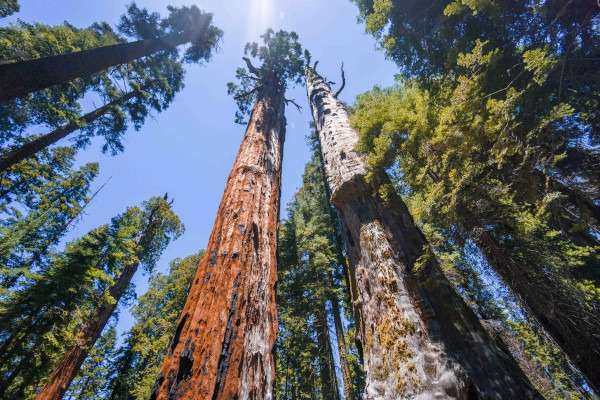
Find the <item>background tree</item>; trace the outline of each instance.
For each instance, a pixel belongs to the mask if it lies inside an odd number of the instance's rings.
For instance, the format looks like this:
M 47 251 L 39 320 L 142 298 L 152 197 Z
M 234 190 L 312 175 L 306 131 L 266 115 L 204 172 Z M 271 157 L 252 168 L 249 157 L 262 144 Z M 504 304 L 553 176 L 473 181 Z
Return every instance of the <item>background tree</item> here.
M 226 186 L 206 252 L 198 267 L 197 273 L 178 324 L 173 342 L 163 363 L 152 399 L 256 398 L 260 399 L 272 397 L 275 367 L 272 351 L 275 341 L 277 325 L 275 302 L 276 262 L 276 232 L 279 216 L 282 146 L 285 135 L 285 92 L 289 82 L 300 81 L 303 64 L 301 47 L 296 34 L 280 31 L 276 33 L 269 30 L 262 37 L 264 45 L 250 44 L 246 46 L 246 55 L 257 59 L 262 64 L 256 68 L 248 57 L 245 61 L 248 69 L 238 69 L 239 86 L 231 84 L 229 88 L 243 113 L 254 102 L 247 129 Z
M 69 82 L 57 87 L 39 92 L 1 106 L 9 111 L 4 118 L 3 124 L 10 147 L 0 158 L 0 171 L 7 168 L 76 131 L 81 131 L 73 140 L 76 147 L 80 148 L 89 144 L 92 137 L 101 135 L 105 140 L 103 150 L 114 154 L 123 150 L 122 137 L 129 125 L 139 129 L 150 112 L 159 112 L 168 107 L 177 92 L 183 88 L 183 72 L 182 62 L 197 62 L 208 61 L 221 35 L 220 31 L 210 24 L 211 16 L 203 13 L 195 7 L 169 8 L 170 16 L 162 20 L 157 13 L 151 13 L 132 4 L 122 18 L 118 28 L 123 37 L 119 36 L 106 24 L 96 24 L 87 30 L 78 30 L 68 25 L 57 28 L 24 24 L 1 31 L 0 36 L 5 38 L 7 46 L 2 58 L 9 59 L 59 54 L 79 48 L 95 48 L 103 44 L 100 39 L 111 42 L 122 42 L 128 37 L 146 39 L 171 32 L 189 30 L 191 25 L 205 24 L 208 36 L 195 42 L 180 56 L 176 48 L 167 47 L 126 64 Z M 55 129 L 46 134 L 28 137 L 25 141 L 14 141 L 14 131 L 20 132 L 30 123 L 45 124 Z M 78 101 L 90 90 L 95 91 L 104 105 L 81 116 L 81 107 Z M 56 48 L 44 46 L 49 36 L 59 39 L 66 38 L 65 45 Z M 69 90 L 70 96 L 65 96 L 65 89 Z
M 171 226 L 177 231 L 178 222 L 165 209 L 166 225 L 159 225 L 152 229 L 158 229 L 150 240 L 141 242 L 140 238 L 147 228 L 146 221 L 151 210 L 132 207 L 107 224 L 93 230 L 81 238 L 68 244 L 64 252 L 52 256 L 48 270 L 35 276 L 31 284 L 11 293 L 0 309 L 0 357 L 2 368 L 0 375 L 0 391 L 4 397 L 32 398 L 46 377 L 60 361 L 66 351 L 77 343 L 82 344 L 82 328 L 92 319 L 97 317 L 98 307 L 108 302 L 116 307 L 117 300 L 126 301 L 131 295 L 121 293 L 120 299 L 114 299 L 111 289 L 128 266 L 135 262 L 150 267 L 155 263 L 172 233 Z M 163 199 L 153 199 L 145 206 L 149 206 Z
M 278 340 L 278 363 L 277 367 L 278 385 L 277 395 L 282 399 L 295 398 L 312 398 L 313 394 L 321 398 L 341 398 L 336 382 L 338 367 L 341 373 L 344 398 L 350 399 L 363 390 L 359 383 L 362 377 L 356 348 L 349 346 L 354 332 L 352 315 L 348 312 L 344 317 L 348 324 L 345 328 L 341 323 L 340 299 L 344 297 L 344 305 L 348 308 L 343 267 L 338 256 L 342 250 L 336 248 L 335 233 L 335 222 L 331 218 L 319 156 L 314 155 L 306 167 L 302 185 L 288 209 L 288 219 L 284 221 L 280 230 L 279 246 L 278 313 L 280 320 L 280 336 Z M 340 363 L 334 362 L 333 346 L 337 347 Z M 316 392 L 314 382 L 320 376 L 320 392 Z M 340 327 L 328 322 L 340 319 Z M 333 340 L 328 338 L 333 330 Z
M 600 159 L 595 145 L 598 141 L 598 31 L 594 27 L 600 11 L 594 3 L 585 1 L 532 3 L 524 1 L 504 3 L 448 1 L 432 3 L 430 7 L 416 2 L 382 1 L 359 1 L 369 31 L 377 36 L 391 58 L 398 62 L 408 81 L 402 81 L 391 91 L 374 91 L 358 100 L 353 124 L 361 131 L 361 151 L 368 153 L 369 167 L 374 173 L 399 162 L 401 172 L 420 207 L 415 207 L 416 217 L 442 231 L 452 233 L 453 241 L 474 241 L 487 260 L 522 301 L 529 314 L 537 319 L 597 388 L 600 381 L 595 362 L 600 355 L 598 308 L 599 186 L 595 167 Z M 418 16 L 413 12 L 417 6 L 424 12 Z
M 171 209 L 172 202 L 167 202 L 167 195 L 162 198 L 153 198 L 143 204 L 143 209 L 133 208 L 126 212 L 126 219 L 130 220 L 132 234 L 122 246 L 130 252 L 123 254 L 116 254 L 115 266 L 111 267 L 113 275 L 112 284 L 108 287 L 101 300 L 82 326 L 74 344 L 66 350 L 61 360 L 50 375 L 44 388 L 36 394 L 36 399 L 53 399 L 62 398 L 88 354 L 89 350 L 100 336 L 122 298 L 126 295 L 132 279 L 138 268 L 142 266 L 146 272 L 151 272 L 160 256 L 171 240 L 178 237 L 183 231 L 183 227 L 179 219 Z
M 80 51 L 0 65 L 0 101 L 2 102 L 26 95 L 35 91 L 49 88 L 54 85 L 63 84 L 74 79 L 91 75 L 109 68 L 126 64 L 161 51 L 175 51 L 179 45 L 189 43 L 190 47 L 186 51 L 184 58 L 188 61 L 196 61 L 209 58 L 212 50 L 223 32 L 212 25 L 212 15 L 201 11 L 195 6 L 177 8 L 169 5 L 170 16 L 160 21 L 158 14 L 151 14 L 132 4 L 129 8 L 129 15 L 123 19 L 120 28 L 128 36 L 139 36 L 141 40 L 126 42 Z
M 71 385 L 64 398 L 70 400 L 96 400 L 105 398 L 105 394 L 109 390 L 109 386 L 112 376 L 112 367 L 115 360 L 115 350 L 117 335 L 116 330 L 114 326 L 110 326 L 102 336 L 98 340 L 94 346 L 80 369 L 79 373 Z

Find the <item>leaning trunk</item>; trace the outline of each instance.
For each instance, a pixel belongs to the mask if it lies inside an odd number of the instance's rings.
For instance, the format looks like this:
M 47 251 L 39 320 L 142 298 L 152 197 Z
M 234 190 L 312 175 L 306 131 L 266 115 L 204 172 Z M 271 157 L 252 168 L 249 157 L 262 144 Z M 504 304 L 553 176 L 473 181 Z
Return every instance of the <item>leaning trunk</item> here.
M 350 261 L 355 269 L 362 320 L 360 326 L 366 375 L 365 399 L 428 398 L 540 398 L 514 360 L 490 338 L 475 315 L 454 290 L 441 271 L 422 234 L 415 225 L 404 203 L 393 191 L 384 201 L 374 186 L 366 182 L 366 163 L 364 158 L 353 150 L 358 140 L 358 134 L 350 127 L 346 109 L 333 95 L 329 86 L 313 69 L 307 69 L 306 76 L 309 100 L 317 128 L 333 203 L 339 211 L 343 226 Z M 379 177 L 381 184 L 389 184 L 389 178 L 384 175 Z
M 194 35 L 171 34 L 161 38 L 142 40 L 134 42 L 117 44 L 71 53 L 0 65 L 0 103 L 60 84 L 66 83 L 77 78 L 86 77 L 112 67 L 128 63 L 160 51 L 173 49 L 180 45 L 195 39 Z M 206 35 L 206 29 L 200 36 Z
M 40 151 L 55 143 L 81 128 L 83 124 L 88 124 L 96 120 L 109 112 L 116 106 L 122 105 L 137 95 L 139 92 L 132 91 L 83 116 L 81 119 L 75 122 L 71 122 L 58 128 L 53 131 L 28 142 L 0 157 L 0 173 L 5 171 L 20 162 L 33 156 Z
M 529 312 L 535 317 L 580 370 L 588 379 L 597 392 L 600 387 L 600 369 L 598 365 L 600 358 L 600 323 L 598 319 L 598 312 L 588 308 L 582 300 L 572 295 L 571 291 L 554 276 L 541 272 L 532 271 L 525 266 L 516 265 L 500 246 L 492 235 L 483 228 L 474 228 L 474 241 L 486 257 L 489 263 L 518 297 Z
M 176 399 L 196 400 L 205 399 L 273 399 L 274 371 L 273 351 L 277 329 L 275 300 L 276 264 L 276 234 L 279 215 L 282 146 L 285 133 L 284 96 L 280 91 L 265 85 L 255 105 L 241 146 L 229 177 L 205 254 L 200 263 L 169 351 L 165 359 L 151 399 L 157 400 Z
M 138 264 L 126 266 L 115 283 L 108 292 L 115 302 L 104 302 L 98 310 L 94 319 L 87 324 L 73 346 L 65 352 L 60 362 L 52 372 L 46 385 L 36 396 L 36 400 L 55 400 L 62 399 L 70 384 L 77 374 L 89 351 L 99 337 L 101 333 L 117 305 L 120 299 L 125 292 L 131 281 L 137 269 Z

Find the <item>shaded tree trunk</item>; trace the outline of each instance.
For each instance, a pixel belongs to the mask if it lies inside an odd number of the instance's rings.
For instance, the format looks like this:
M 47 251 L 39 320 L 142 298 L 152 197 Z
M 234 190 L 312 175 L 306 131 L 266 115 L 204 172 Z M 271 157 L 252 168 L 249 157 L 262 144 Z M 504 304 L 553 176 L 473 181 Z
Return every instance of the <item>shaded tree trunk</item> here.
M 248 126 L 225 189 L 205 254 L 200 263 L 177 327 L 174 339 L 164 361 L 151 400 L 256 399 L 272 399 L 275 373 L 273 351 L 277 329 L 275 298 L 276 266 L 276 234 L 279 216 L 282 147 L 285 134 L 284 100 L 283 93 L 269 86 L 264 86 L 258 96 Z
M 160 38 L 143 40 L 100 47 L 83 51 L 0 65 L 0 103 L 19 97 L 24 96 L 32 92 L 48 88 L 52 86 L 65 83 L 77 78 L 88 76 L 114 66 L 125 64 L 160 51 L 173 49 L 180 45 L 206 35 L 206 28 L 200 34 L 171 34 Z
M 341 317 L 341 312 L 338 300 L 335 295 L 331 297 L 332 311 L 336 335 L 339 357 L 340 355 L 340 365 L 342 373 L 344 394 L 345 400 L 354 400 L 354 395 L 352 378 L 348 358 L 348 347 L 346 341 L 343 325 Z M 333 277 L 330 273 L 330 281 L 332 288 L 334 287 Z
M 109 112 L 116 106 L 124 104 L 140 93 L 136 91 L 131 91 L 99 108 L 91 112 L 84 115 L 79 121 L 71 122 L 56 129 L 51 132 L 36 138 L 24 144 L 19 147 L 9 151 L 0 157 L 0 173 L 4 172 L 16 164 L 24 160 L 32 157 L 38 152 L 66 137 L 70 134 L 80 129 L 83 124 L 88 124 L 96 120 Z
M 50 375 L 48 381 L 42 390 L 37 393 L 36 400 L 57 400 L 62 398 L 67 390 L 72 381 L 76 376 L 89 351 L 99 337 L 110 317 L 116 308 L 120 299 L 128 287 L 138 267 L 138 264 L 126 266 L 122 271 L 117 280 L 109 290 L 109 294 L 114 300 L 114 302 L 105 302 L 99 308 L 94 318 L 84 327 L 75 344 L 69 349 L 65 353 L 59 364 L 54 369 Z
M 339 211 L 348 245 L 347 250 L 351 264 L 355 267 L 362 321 L 360 325 L 366 375 L 365 399 L 392 399 L 412 397 L 469 399 L 474 398 L 506 398 L 535 399 L 540 398 L 511 356 L 490 338 L 475 315 L 454 290 L 441 271 L 422 234 L 415 225 L 405 205 L 393 190 L 385 201 L 379 194 L 376 188 L 366 182 L 366 163 L 364 157 L 354 151 L 359 135 L 350 127 L 346 109 L 333 95 L 327 82 L 310 68 L 306 70 L 308 96 L 317 128 L 333 203 Z M 380 183 L 389 185 L 389 178 L 384 175 L 379 177 Z

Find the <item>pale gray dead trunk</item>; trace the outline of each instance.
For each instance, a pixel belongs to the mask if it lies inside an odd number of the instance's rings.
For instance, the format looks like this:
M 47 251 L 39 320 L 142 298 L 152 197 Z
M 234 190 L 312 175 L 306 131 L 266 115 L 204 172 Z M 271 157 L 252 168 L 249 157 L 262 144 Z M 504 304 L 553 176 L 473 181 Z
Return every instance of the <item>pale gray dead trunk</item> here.
M 428 245 L 402 201 L 394 192 L 384 201 L 366 180 L 367 169 L 364 156 L 354 151 L 359 136 L 350 126 L 346 107 L 336 99 L 326 81 L 311 68 L 306 71 L 308 96 L 319 137 L 332 202 L 339 211 L 350 263 L 356 274 L 360 334 L 363 348 L 366 383 L 364 400 L 409 398 L 416 399 L 535 399 L 540 398 L 511 356 L 490 338 L 475 315 L 454 290 L 441 271 L 435 257 L 429 256 Z M 389 183 L 389 178 L 385 175 L 377 177 L 380 183 Z

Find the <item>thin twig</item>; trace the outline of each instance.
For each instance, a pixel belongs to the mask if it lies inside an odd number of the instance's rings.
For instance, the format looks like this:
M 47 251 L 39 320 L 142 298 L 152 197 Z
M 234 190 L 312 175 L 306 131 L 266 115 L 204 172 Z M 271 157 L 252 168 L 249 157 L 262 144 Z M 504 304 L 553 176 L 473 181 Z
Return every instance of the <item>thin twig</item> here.
M 298 111 L 301 111 L 302 109 L 302 107 L 296 103 L 293 99 L 286 99 L 288 98 L 284 99 L 286 105 L 291 103 L 293 105 L 297 108 Z

